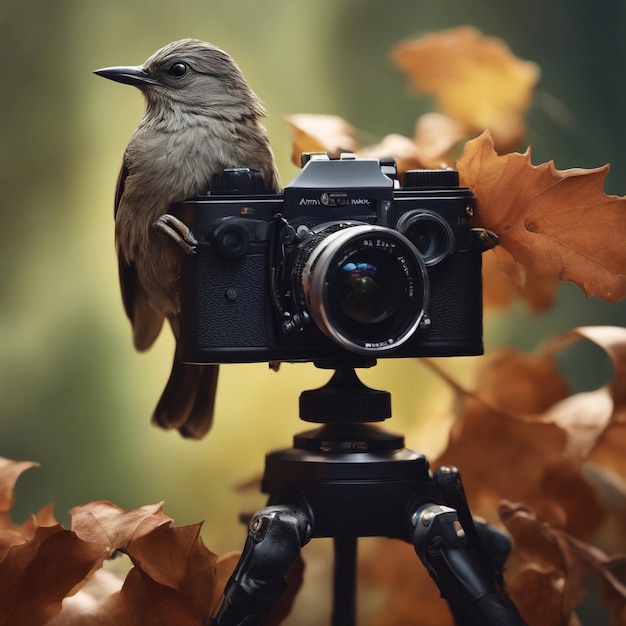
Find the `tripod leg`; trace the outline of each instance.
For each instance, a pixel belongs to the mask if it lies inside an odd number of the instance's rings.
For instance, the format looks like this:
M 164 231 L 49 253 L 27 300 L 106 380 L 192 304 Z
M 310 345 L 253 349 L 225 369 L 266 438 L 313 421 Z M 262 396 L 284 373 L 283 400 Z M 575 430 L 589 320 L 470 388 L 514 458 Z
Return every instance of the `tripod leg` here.
M 334 542 L 334 555 L 335 559 L 333 608 L 331 626 L 354 626 L 356 621 L 356 571 L 357 537 L 335 537 Z
M 475 556 L 480 562 L 484 572 L 494 581 L 499 592 L 504 593 L 503 571 L 505 562 L 511 551 L 511 543 L 509 537 L 502 532 L 485 522 L 478 522 L 474 520 L 470 511 L 458 469 L 451 466 L 442 466 L 436 470 L 434 477 L 443 503 L 454 509 L 464 532 L 465 537 Z
M 284 505 L 274 505 L 260 510 L 252 519 L 249 526 L 248 537 L 239 562 L 225 588 L 223 604 L 217 614 L 211 621 L 212 626 L 260 626 L 266 619 L 274 602 L 284 590 L 286 585 L 285 576 L 291 568 L 302 546 L 308 542 L 312 533 L 312 520 L 310 514 L 302 507 Z
M 413 513 L 411 520 L 413 531 L 412 543 L 418 556 L 439 588 L 442 596 L 447 602 L 459 626 L 526 626 L 514 604 L 503 594 L 498 591 L 497 584 L 475 556 L 456 511 L 450 507 L 431 503 L 423 503 Z

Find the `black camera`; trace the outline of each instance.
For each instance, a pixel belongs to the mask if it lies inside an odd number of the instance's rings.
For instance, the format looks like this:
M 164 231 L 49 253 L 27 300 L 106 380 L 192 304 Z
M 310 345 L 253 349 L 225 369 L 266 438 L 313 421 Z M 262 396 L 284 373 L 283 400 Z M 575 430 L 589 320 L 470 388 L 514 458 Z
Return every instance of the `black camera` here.
M 483 352 L 481 258 L 485 233 L 471 227 L 475 199 L 470 190 L 459 186 L 458 172 L 451 170 L 416 170 L 406 172 L 400 187 L 393 161 L 360 159 L 348 154 L 333 160 L 324 154 L 303 155 L 304 167 L 280 195 L 264 193 L 259 173 L 245 168 L 226 170 L 214 178 L 210 195 L 194 197 L 173 207 L 173 214 L 189 226 L 198 243 L 194 254 L 181 256 L 181 357 L 188 363 L 213 363 L 276 361 L 330 361 L 363 358 L 475 355 Z

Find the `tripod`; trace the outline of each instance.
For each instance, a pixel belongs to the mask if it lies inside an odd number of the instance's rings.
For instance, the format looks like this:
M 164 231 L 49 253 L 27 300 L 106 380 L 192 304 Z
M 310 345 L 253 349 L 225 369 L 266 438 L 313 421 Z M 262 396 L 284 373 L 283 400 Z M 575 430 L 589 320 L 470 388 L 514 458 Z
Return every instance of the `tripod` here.
M 225 587 L 223 604 L 211 622 L 212 626 L 261 626 L 286 585 L 285 578 L 302 548 L 311 538 L 333 537 L 335 557 L 332 626 L 355 626 L 357 537 L 377 536 L 401 539 L 410 543 L 445 598 L 459 626 L 522 626 L 526 624 L 504 592 L 502 568 L 511 546 L 506 536 L 490 526 L 473 522 L 457 469 L 443 466 L 432 474 L 425 456 L 405 448 L 403 438 L 371 424 L 391 417 L 391 394 L 368 388 L 358 379 L 354 367 L 368 367 L 374 363 L 356 364 L 339 364 L 329 383 L 318 389 L 303 392 L 300 397 L 300 418 L 323 426 L 295 435 L 293 447 L 267 454 L 261 490 L 269 496 L 268 505 L 252 516 L 242 557 Z

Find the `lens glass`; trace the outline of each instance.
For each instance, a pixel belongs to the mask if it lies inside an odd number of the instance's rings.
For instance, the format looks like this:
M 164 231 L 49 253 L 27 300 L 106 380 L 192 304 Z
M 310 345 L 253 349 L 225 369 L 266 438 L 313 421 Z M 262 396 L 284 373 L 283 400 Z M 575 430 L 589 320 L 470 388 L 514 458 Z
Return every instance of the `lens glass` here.
M 398 266 L 388 254 L 367 250 L 358 252 L 340 264 L 335 281 L 332 287 L 334 292 L 333 296 L 338 304 L 341 311 L 348 318 L 360 323 L 371 324 L 377 323 L 388 318 L 396 312 L 401 299 L 401 292 L 403 285 L 403 277 L 400 272 Z

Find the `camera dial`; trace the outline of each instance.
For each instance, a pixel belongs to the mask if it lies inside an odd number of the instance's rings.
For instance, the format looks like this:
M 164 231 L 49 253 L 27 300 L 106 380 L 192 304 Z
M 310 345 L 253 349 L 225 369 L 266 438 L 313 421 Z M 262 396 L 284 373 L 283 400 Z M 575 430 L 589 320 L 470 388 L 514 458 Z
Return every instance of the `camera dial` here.
M 419 252 L 408 238 L 394 230 L 361 222 L 348 221 L 323 223 L 310 230 L 307 238 L 296 247 L 291 275 L 294 281 L 292 292 L 298 305 L 307 311 L 319 329 L 341 347 L 352 352 L 373 356 L 398 347 L 408 340 L 418 328 L 425 312 L 429 293 L 429 285 L 426 267 Z

